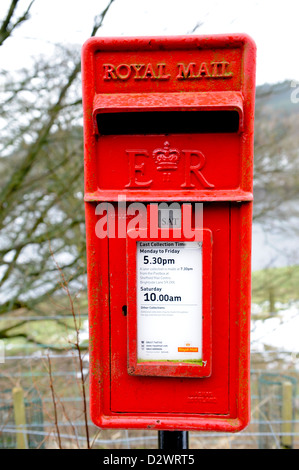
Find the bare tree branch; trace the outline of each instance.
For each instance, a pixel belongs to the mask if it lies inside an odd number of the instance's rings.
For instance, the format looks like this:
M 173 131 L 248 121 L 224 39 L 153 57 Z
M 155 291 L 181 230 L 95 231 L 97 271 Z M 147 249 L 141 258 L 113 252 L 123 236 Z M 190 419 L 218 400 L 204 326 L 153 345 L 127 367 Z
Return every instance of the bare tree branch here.
M 33 3 L 34 3 L 34 0 L 31 1 L 28 6 L 24 13 L 12 23 L 11 21 L 17 6 L 19 2 L 19 0 L 11 0 L 11 3 L 8 11 L 6 16 L 1 25 L 0 30 L 0 46 L 3 45 L 4 41 L 9 37 L 10 37 L 13 31 L 21 24 L 29 19 L 29 12 Z

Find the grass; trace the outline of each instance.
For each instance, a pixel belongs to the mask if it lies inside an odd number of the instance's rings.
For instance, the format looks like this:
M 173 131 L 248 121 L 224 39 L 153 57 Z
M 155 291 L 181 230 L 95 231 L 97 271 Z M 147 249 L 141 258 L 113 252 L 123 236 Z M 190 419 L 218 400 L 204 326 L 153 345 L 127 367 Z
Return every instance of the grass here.
M 18 350 L 23 351 L 25 346 L 29 346 L 29 349 L 32 353 L 35 349 L 46 348 L 50 348 L 58 350 L 70 349 L 76 335 L 75 326 L 67 300 L 65 296 L 55 297 L 55 303 L 50 301 L 41 303 L 38 307 L 38 313 L 32 311 L 12 312 L 8 315 L 0 316 L 0 331 L 9 328 L 8 334 L 8 338 L 4 340 L 7 354 L 17 354 Z M 87 319 L 87 297 L 84 292 L 77 301 L 75 306 L 77 318 L 80 314 L 79 328 L 82 329 L 84 323 Z M 83 340 L 80 344 L 85 350 L 87 347 L 87 341 Z M 25 317 L 29 319 L 24 321 Z

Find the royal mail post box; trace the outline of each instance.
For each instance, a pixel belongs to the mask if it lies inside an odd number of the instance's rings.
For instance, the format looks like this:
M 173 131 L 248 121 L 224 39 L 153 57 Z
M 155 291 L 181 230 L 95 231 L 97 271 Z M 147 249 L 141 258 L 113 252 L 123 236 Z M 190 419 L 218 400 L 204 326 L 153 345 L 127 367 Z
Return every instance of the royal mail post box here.
M 93 422 L 103 428 L 138 428 L 164 430 L 200 430 L 239 431 L 249 422 L 249 355 L 252 204 L 253 198 L 253 135 L 255 80 L 255 45 L 247 35 L 220 35 L 155 38 L 92 38 L 85 43 L 82 56 L 84 127 L 85 193 L 90 342 L 90 409 Z

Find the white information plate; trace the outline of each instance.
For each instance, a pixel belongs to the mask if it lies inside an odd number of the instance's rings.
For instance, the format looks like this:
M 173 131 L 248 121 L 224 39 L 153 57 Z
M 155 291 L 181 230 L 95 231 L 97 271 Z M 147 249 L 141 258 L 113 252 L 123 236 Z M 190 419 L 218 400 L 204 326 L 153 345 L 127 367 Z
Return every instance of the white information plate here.
M 173 361 L 200 362 L 202 357 L 202 242 L 150 241 L 139 241 L 137 245 L 137 321 L 138 361 Z

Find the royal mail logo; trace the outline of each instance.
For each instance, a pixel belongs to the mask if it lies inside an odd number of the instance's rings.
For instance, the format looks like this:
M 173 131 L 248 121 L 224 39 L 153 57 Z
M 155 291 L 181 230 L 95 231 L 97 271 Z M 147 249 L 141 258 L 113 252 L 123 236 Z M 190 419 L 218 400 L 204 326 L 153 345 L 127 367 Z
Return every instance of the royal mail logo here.
M 198 352 L 198 348 L 196 347 L 178 347 L 178 352 Z
M 195 188 L 194 180 L 202 187 L 208 189 L 214 188 L 214 184 L 210 183 L 204 175 L 202 171 L 206 163 L 206 157 L 202 152 L 196 149 L 184 149 L 180 150 L 176 148 L 172 148 L 170 142 L 165 141 L 163 147 L 157 148 L 152 151 L 145 149 L 127 149 L 126 153 L 128 157 L 129 182 L 124 186 L 127 188 L 146 188 L 151 186 L 153 179 L 149 180 L 144 180 L 144 175 L 146 171 L 147 160 L 151 156 L 153 156 L 157 171 L 163 172 L 163 181 L 170 181 L 170 176 L 173 171 L 177 170 L 182 159 L 183 171 L 182 173 L 184 178 L 181 184 L 181 188 Z
M 170 144 L 167 140 L 164 144 L 164 148 L 158 148 L 153 151 L 153 155 L 158 171 L 172 170 L 176 170 L 178 166 L 178 162 L 180 158 L 180 151 L 175 148 L 170 148 Z
M 155 64 L 149 63 L 133 64 L 122 63 L 117 65 L 109 63 L 110 64 L 103 64 L 103 73 L 102 77 L 104 81 L 125 81 L 131 79 L 136 81 L 145 80 L 154 80 L 165 81 L 173 79 L 178 80 L 218 79 L 228 79 L 233 77 L 233 75 L 230 62 L 223 60 L 224 61 L 201 62 L 181 63 L 177 63 L 174 69 L 170 67 L 167 63 L 159 63 Z

